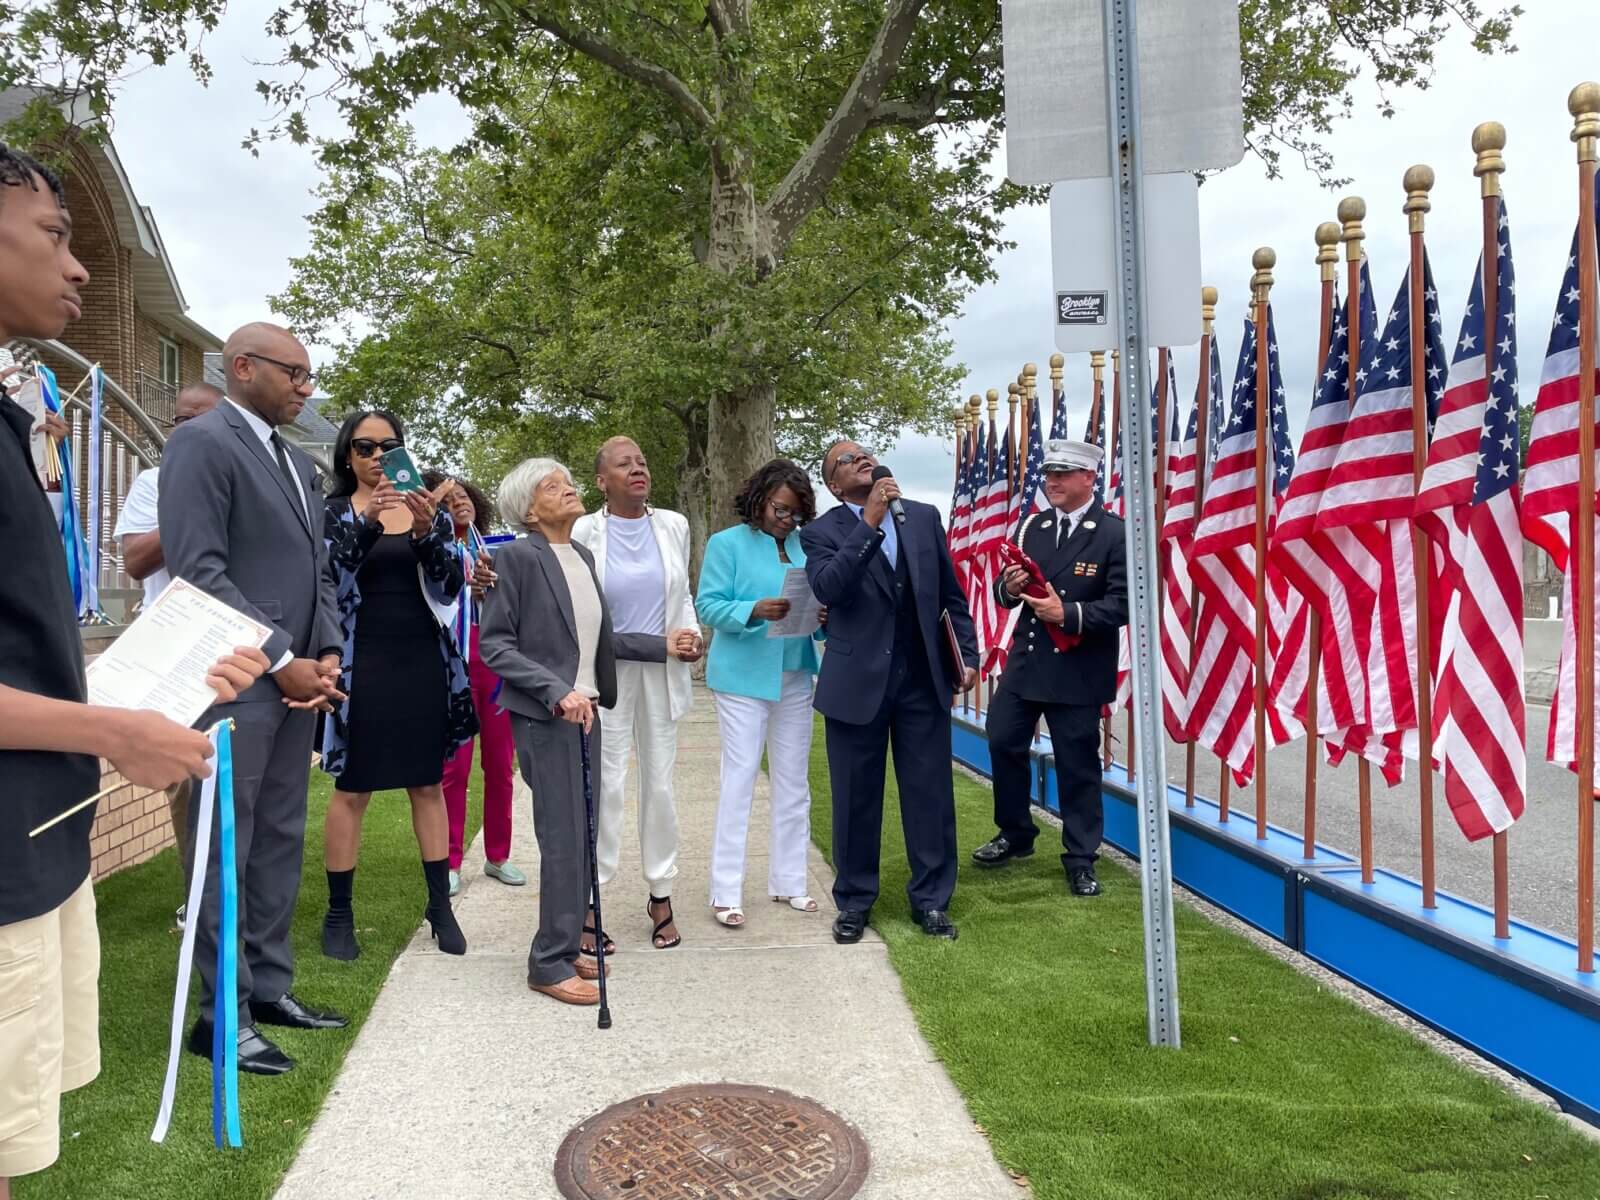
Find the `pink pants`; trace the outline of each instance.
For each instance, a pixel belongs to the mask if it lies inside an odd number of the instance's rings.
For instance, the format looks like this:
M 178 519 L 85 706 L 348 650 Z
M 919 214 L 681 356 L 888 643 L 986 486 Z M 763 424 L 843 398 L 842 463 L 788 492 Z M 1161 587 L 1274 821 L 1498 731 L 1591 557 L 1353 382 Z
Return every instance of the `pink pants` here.
M 514 750 L 509 713 L 499 707 L 491 697 L 500 682 L 480 657 L 477 626 L 472 626 L 469 674 L 473 701 L 480 725 L 484 806 L 483 831 L 487 861 L 499 863 L 509 858 L 511 846 Z M 467 788 L 473 760 L 475 738 L 461 745 L 446 762 L 442 783 L 449 823 L 449 866 L 458 871 L 462 860 Z

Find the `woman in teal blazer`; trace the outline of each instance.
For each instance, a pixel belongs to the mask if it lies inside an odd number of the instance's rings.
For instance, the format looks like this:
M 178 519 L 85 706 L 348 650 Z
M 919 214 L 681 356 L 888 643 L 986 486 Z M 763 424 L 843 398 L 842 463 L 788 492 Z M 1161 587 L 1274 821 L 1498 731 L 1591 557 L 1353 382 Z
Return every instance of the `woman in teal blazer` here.
M 710 902 L 718 922 L 733 929 L 743 925 L 742 895 L 747 833 L 755 783 L 765 747 L 771 786 L 771 824 L 768 891 L 771 897 L 805 913 L 818 910 L 806 887 L 810 800 L 808 770 L 813 721 L 811 706 L 812 685 L 819 663 L 816 645 L 822 630 L 808 636 L 768 637 L 768 622 L 786 617 L 790 603 L 780 598 L 786 573 L 805 565 L 797 528 L 815 516 L 815 498 L 807 473 L 789 460 L 777 459 L 755 472 L 734 502 L 743 523 L 715 534 L 707 542 L 696 604 L 700 620 L 714 630 L 707 666 L 707 682 L 716 703 L 722 739 L 720 791 L 711 868 Z

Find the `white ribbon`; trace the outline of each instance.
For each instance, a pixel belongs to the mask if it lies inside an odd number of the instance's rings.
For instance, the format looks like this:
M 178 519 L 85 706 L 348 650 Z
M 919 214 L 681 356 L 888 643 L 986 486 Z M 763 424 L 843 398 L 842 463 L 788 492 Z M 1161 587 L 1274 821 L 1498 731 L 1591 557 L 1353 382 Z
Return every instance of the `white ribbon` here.
M 179 954 L 176 987 L 172 1006 L 168 1061 L 156 1123 L 151 1135 L 152 1142 L 163 1143 L 171 1122 L 192 972 L 197 929 L 200 922 L 209 853 L 218 772 L 214 772 L 202 782 L 198 808 L 192 873 L 185 910 L 186 916 Z M 209 732 L 213 747 L 212 763 L 216 763 L 217 730 Z

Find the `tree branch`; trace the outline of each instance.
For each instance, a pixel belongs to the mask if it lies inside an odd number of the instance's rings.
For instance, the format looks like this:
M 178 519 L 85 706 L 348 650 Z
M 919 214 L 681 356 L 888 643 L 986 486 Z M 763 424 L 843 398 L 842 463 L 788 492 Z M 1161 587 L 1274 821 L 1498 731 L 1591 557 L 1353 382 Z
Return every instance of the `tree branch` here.
M 837 176 L 855 140 L 865 130 L 886 89 L 899 70 L 900 61 L 927 0 L 890 0 L 871 46 L 827 122 L 781 182 L 764 208 L 772 224 L 774 249 L 780 253 Z
M 514 348 L 505 342 L 470 332 L 463 332 L 461 335 L 463 339 L 499 350 L 508 356 L 517 370 L 521 370 L 521 358 Z
M 534 8 L 525 11 L 528 22 L 565 44 L 625 77 L 653 88 L 667 98 L 699 128 L 708 130 L 713 122 L 711 114 L 685 83 L 667 68 L 640 58 L 583 29 L 570 29 L 548 12 Z

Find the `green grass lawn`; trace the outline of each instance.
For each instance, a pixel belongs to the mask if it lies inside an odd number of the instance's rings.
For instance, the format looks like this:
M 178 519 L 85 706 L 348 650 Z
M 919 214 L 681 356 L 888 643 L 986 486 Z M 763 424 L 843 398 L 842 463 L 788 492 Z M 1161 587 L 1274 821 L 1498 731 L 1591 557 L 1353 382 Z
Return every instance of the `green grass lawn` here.
M 928 938 L 910 924 L 905 890 L 908 874 L 892 780 L 886 801 L 881 895 L 873 915 L 920 1025 L 1006 1167 L 1027 1177 L 1038 1200 L 1422 1200 L 1426 1198 L 1588 1200 L 1600 1196 L 1600 1148 L 1552 1116 L 1449 1060 L 1181 905 L 1177 913 L 1182 1050 L 1157 1050 L 1147 1045 L 1138 877 L 1102 861 L 1102 897 L 1076 900 L 1065 889 L 1055 831 L 1045 827 L 1035 857 L 994 872 L 967 867 L 965 854 L 993 835 L 990 789 L 959 773 L 955 782 L 962 872 L 951 910 L 961 934 L 954 944 Z M 813 836 L 828 853 L 832 828 L 827 768 L 819 726 L 812 755 Z
M 334 962 L 320 953 L 320 925 L 327 898 L 322 856 L 322 826 L 331 787 L 329 778 L 313 767 L 306 844 L 304 882 L 295 918 L 296 994 L 312 1005 L 334 1008 L 352 1018 L 349 1029 L 330 1031 L 267 1031 L 299 1064 L 286 1077 L 266 1078 L 240 1074 L 240 1098 L 244 1147 L 230 1152 L 214 1148 L 211 1135 L 209 1062 L 184 1052 L 173 1125 L 163 1146 L 150 1142 L 165 1068 L 179 935 L 171 924 L 182 886 L 176 856 L 171 850 L 146 863 L 112 876 L 96 887 L 102 945 L 101 1008 L 102 1073 L 94 1083 L 63 1098 L 61 1156 L 54 1168 L 14 1183 L 17 1200 L 105 1200 L 112 1197 L 147 1197 L 162 1200 L 265 1200 L 273 1194 L 317 1113 L 392 964 L 421 921 L 427 897 L 407 799 L 400 792 L 377 795 L 368 811 L 355 887 L 356 922 L 363 953 L 355 963 Z M 480 778 L 474 772 L 467 838 L 474 836 L 481 813 Z

